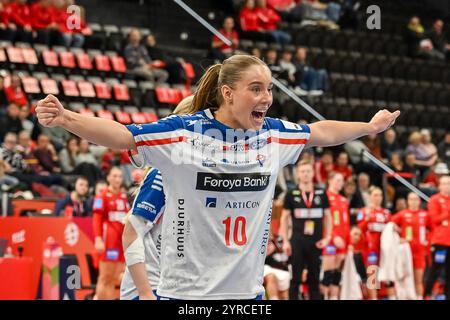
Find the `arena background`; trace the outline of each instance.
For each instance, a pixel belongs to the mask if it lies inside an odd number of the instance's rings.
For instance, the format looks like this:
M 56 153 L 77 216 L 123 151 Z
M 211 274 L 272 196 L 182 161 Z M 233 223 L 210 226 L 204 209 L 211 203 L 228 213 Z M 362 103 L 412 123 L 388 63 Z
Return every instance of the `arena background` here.
M 195 84 L 206 68 L 217 61 L 211 51 L 212 32 L 173 1 L 79 0 L 76 4 L 84 8 L 86 23 L 91 31 L 86 34 L 82 48 L 65 47 L 50 40 L 47 44 L 0 40 L 0 72 L 6 89 L 10 84 L 12 75 L 19 75 L 29 110 L 21 119 L 23 129 L 29 129 L 32 140 L 36 141 L 43 132 L 33 115 L 33 106 L 49 92 L 58 96 L 68 108 L 87 114 L 115 119 L 123 123 L 145 123 L 169 115 L 178 101 L 195 91 Z M 267 51 L 274 49 L 281 58 L 283 50 L 294 52 L 298 46 L 307 48 L 309 67 L 327 70 L 329 85 L 314 94 L 299 92 L 282 73 L 273 72 L 283 86 L 292 89 L 293 99 L 278 89 L 274 91 L 274 103 L 270 112 L 272 116 L 283 117 L 294 122 L 316 120 L 301 106 L 305 103 L 327 119 L 361 121 L 368 121 L 379 108 L 400 109 L 402 113 L 395 126 L 397 148 L 405 154 L 411 133 L 428 129 L 440 157 L 420 170 L 420 178 L 413 169 L 400 175 L 419 189 L 425 200 L 436 192 L 436 176 L 447 173 L 450 159 L 448 130 L 450 125 L 450 69 L 448 60 L 420 57 L 411 52 L 404 34 L 410 18 L 418 14 L 427 31 L 438 17 L 447 23 L 450 12 L 448 1 L 363 1 L 349 1 L 357 7 L 349 7 L 347 20 L 338 22 L 339 26 L 303 24 L 299 22 L 280 21 L 278 27 L 291 35 L 292 41 L 286 45 L 250 40 L 241 35 L 238 49 L 248 53 L 258 47 L 264 60 Z M 92 299 L 97 274 L 91 217 L 72 217 L 66 211 L 55 213 L 56 202 L 72 190 L 77 175 L 71 170 L 65 172 L 57 162 L 45 170 L 33 172 L 33 176 L 13 174 L 19 181 L 15 183 L 2 183 L 0 230 L 0 299 Z M 335 157 L 345 150 L 350 154 L 351 175 L 367 172 L 373 185 L 382 186 L 385 194 L 385 206 L 394 212 L 402 206 L 399 194 L 405 194 L 404 186 L 361 154 L 366 150 L 400 174 L 390 161 L 384 138 L 363 139 L 363 145 L 329 148 Z M 156 39 L 156 53 L 166 62 L 169 78 L 163 83 L 157 83 L 129 74 L 123 52 L 127 35 L 134 28 L 138 28 L 143 36 L 153 34 Z M 187 0 L 186 4 L 218 30 L 226 16 L 232 16 L 239 31 L 239 1 Z M 100 179 L 111 165 L 120 165 L 123 169 L 129 189 L 139 179 L 123 153 L 91 146 L 91 152 L 97 160 L 96 169 L 90 169 L 93 184 Z M 2 139 L 18 128 L 9 113 L 10 103 L 7 98 L 1 107 Z M 368 30 L 366 8 L 375 4 L 379 6 L 381 14 L 381 30 Z M 79 266 L 80 281 L 74 289 L 67 285 L 67 277 L 79 274 L 70 267 Z M 58 137 L 50 137 L 58 153 L 65 148 L 65 141 L 58 141 Z M 276 205 L 273 217 L 274 230 L 278 226 L 281 207 Z M 58 181 L 37 180 L 32 177 L 47 175 L 41 171 L 46 171 Z M 314 156 L 318 161 L 325 150 L 317 149 Z M 286 175 L 287 185 L 295 183 L 295 179 Z M 357 207 L 352 209 L 352 222 L 356 220 Z M 5 166 L 0 176 L 10 176 Z M 443 291 L 438 282 L 435 295 Z M 448 35 L 448 27 L 445 23 L 444 34 Z M 426 180 L 430 172 L 435 176 Z

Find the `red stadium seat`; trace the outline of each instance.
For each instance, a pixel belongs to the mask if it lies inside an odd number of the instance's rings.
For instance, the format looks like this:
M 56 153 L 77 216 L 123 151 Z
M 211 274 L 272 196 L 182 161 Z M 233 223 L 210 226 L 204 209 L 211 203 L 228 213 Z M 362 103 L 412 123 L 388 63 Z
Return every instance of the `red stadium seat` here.
M 104 55 L 98 55 L 96 56 L 95 57 L 96 70 L 101 71 L 107 72 L 111 71 L 110 61 L 109 60 L 108 56 Z
M 43 60 L 45 65 L 51 67 L 58 67 L 59 65 L 58 56 L 56 52 L 54 51 L 48 50 L 44 50 L 42 54 Z
M 79 68 L 85 70 L 92 70 L 93 68 L 92 62 L 88 54 L 86 53 L 77 53 L 76 56 L 77 63 Z
M 48 78 L 46 79 L 42 79 L 41 82 L 42 89 L 44 94 L 49 94 L 58 95 L 59 93 L 59 91 L 57 83 L 55 80 Z
M 154 113 L 145 113 L 147 123 L 150 123 L 158 121 L 158 116 Z
M 61 66 L 66 68 L 70 68 L 72 69 L 76 67 L 74 54 L 72 52 L 68 51 L 64 51 L 59 53 L 60 58 Z
M 114 84 L 113 87 L 114 95 L 116 100 L 123 101 L 128 101 L 130 98 L 127 86 L 123 84 Z
M 5 50 L 7 50 L 7 54 L 10 62 L 13 63 L 23 63 L 25 62 L 23 57 L 21 48 L 13 47 L 9 47 Z
M 75 97 L 81 96 L 78 90 L 76 82 L 72 80 L 61 80 L 63 91 L 66 96 Z
M 102 109 L 97 112 L 98 117 L 111 120 L 114 120 L 113 113 L 112 115 L 111 111 Z
M 174 104 L 178 104 L 181 100 L 181 94 L 179 90 L 165 87 L 157 87 L 155 90 L 157 98 L 160 103 Z
M 144 113 L 140 112 L 133 112 L 131 115 L 132 122 L 135 123 L 140 124 L 147 123 L 147 119 Z
M 125 73 L 127 70 L 124 58 L 120 56 L 112 56 L 114 57 L 110 57 L 112 67 L 115 72 L 121 73 Z
M 78 88 L 81 96 L 83 97 L 90 98 L 95 98 L 96 96 L 96 94 L 93 86 L 92 83 L 91 83 L 87 81 L 80 81 L 76 84 L 78 84 Z
M 102 99 L 111 99 L 111 93 L 110 88 L 108 84 L 103 82 L 96 82 L 94 85 L 97 97 L 97 98 Z
M 132 122 L 130 115 L 126 112 L 122 111 L 116 111 L 115 114 L 117 121 L 123 124 L 131 124 Z
M 22 53 L 24 60 L 24 62 L 28 64 L 37 65 L 39 62 L 38 58 L 34 49 L 32 48 L 22 48 Z
M 36 78 L 32 77 L 23 77 L 22 80 L 23 87 L 24 91 L 28 94 L 36 94 L 41 93 L 41 92 L 38 81 Z
M 91 116 L 94 117 L 95 115 L 93 111 L 87 108 L 83 108 L 79 110 L 79 113 L 87 116 Z

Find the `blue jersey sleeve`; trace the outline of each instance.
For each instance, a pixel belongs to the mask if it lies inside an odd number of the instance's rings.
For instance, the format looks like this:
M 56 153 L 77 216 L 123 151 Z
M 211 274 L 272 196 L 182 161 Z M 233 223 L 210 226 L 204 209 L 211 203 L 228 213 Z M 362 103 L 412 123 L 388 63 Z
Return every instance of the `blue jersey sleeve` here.
M 266 118 L 268 127 L 270 129 L 276 130 L 282 133 L 300 133 L 298 134 L 306 133 L 310 134 L 310 129 L 309 125 L 305 124 L 299 124 L 280 119 L 270 118 L 268 117 Z
M 138 216 L 142 217 L 147 220 L 153 223 L 157 222 L 159 218 L 163 213 L 165 205 L 165 196 L 163 186 L 161 172 L 153 167 L 147 174 L 142 185 L 139 189 L 135 199 L 133 203 L 132 210 L 132 214 Z
M 273 149 L 279 159 L 280 166 L 283 167 L 287 165 L 296 163 L 300 155 L 310 138 L 310 133 L 311 133 L 309 125 L 303 124 L 299 124 L 279 119 L 266 118 L 267 127 L 271 132 L 271 141 L 278 149 Z
M 125 126 L 133 134 L 137 149 L 143 161 L 143 165 L 159 168 L 161 169 L 170 164 L 172 160 L 171 154 L 172 149 L 180 142 L 184 139 L 182 131 L 184 127 L 184 121 L 180 116 L 172 115 L 153 123 L 145 124 L 134 124 Z

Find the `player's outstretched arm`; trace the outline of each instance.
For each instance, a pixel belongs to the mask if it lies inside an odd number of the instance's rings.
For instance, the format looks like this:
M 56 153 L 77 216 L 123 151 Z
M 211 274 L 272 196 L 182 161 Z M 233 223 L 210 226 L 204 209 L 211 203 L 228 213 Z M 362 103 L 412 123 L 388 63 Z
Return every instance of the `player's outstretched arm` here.
M 386 130 L 392 126 L 400 114 L 400 111 L 396 111 L 392 113 L 384 109 L 376 113 L 370 122 L 353 122 L 333 121 L 329 120 L 319 121 L 310 125 L 311 132 L 310 139 L 308 142 L 307 147 L 314 147 L 319 146 L 323 147 L 339 145 L 370 134 L 377 134 Z
M 40 124 L 47 127 L 55 127 L 59 126 L 76 135 L 93 143 L 115 149 L 124 149 L 135 150 L 136 148 L 132 134 L 125 126 L 117 122 L 111 120 L 87 116 L 65 109 L 57 98 L 53 95 L 49 95 L 44 99 L 40 100 L 37 105 L 36 114 Z

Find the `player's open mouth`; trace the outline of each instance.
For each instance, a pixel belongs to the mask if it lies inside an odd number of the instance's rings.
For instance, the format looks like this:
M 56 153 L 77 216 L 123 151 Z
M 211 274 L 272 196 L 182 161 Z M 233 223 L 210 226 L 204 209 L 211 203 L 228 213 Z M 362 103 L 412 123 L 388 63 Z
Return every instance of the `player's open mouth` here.
M 252 116 L 255 120 L 259 121 L 263 120 L 265 116 L 267 111 L 253 111 L 252 114 Z

